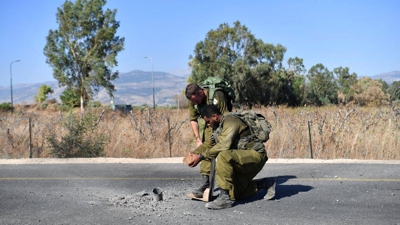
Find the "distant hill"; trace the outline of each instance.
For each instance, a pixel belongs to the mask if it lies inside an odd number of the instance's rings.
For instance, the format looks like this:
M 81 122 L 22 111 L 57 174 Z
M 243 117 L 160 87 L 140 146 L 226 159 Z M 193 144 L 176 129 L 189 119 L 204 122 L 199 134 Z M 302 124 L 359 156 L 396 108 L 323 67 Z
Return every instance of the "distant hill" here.
M 389 85 L 395 81 L 400 81 L 400 71 L 391 71 L 393 72 L 385 73 L 384 73 L 370 77 L 373 79 L 381 79 L 389 84 Z
M 116 91 L 114 93 L 114 103 L 117 104 L 142 105 L 146 104 L 151 106 L 153 103 L 153 97 L 152 72 L 147 72 L 139 70 L 135 70 L 127 73 L 120 74 L 118 79 L 114 81 Z M 182 93 L 186 86 L 186 77 L 182 77 L 162 72 L 154 71 L 154 81 L 155 99 L 156 105 L 162 106 L 171 105 L 175 105 L 174 96 Z M 30 104 L 34 103 L 34 95 L 36 95 L 40 87 L 44 84 L 52 87 L 55 93 L 49 95 L 48 99 L 56 98 L 59 103 L 60 101 L 59 96 L 64 90 L 64 88 L 58 88 L 58 81 L 47 82 L 32 84 L 17 84 L 13 85 L 13 100 L 14 104 L 18 104 L 23 103 Z M 11 101 L 9 86 L 0 86 L 0 103 Z M 105 104 L 110 103 L 111 99 L 105 90 L 101 89 L 94 98 L 95 100 Z

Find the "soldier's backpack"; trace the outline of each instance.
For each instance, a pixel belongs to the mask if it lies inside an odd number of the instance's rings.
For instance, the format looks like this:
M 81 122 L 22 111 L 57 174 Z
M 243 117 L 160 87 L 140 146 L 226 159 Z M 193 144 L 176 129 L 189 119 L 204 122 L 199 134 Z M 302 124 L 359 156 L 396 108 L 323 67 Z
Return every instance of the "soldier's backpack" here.
M 239 118 L 244 122 L 250 127 L 251 135 L 241 139 L 238 144 L 238 148 L 241 149 L 246 149 L 245 146 L 248 143 L 254 141 L 263 143 L 269 140 L 269 135 L 272 130 L 272 126 L 271 125 L 263 115 L 255 112 L 256 111 L 250 110 L 245 110 L 241 112 L 232 112 L 232 114 Z
M 213 100 L 214 94 L 216 90 L 220 90 L 223 91 L 227 99 L 226 98 L 228 109 L 230 112 L 232 109 L 232 103 L 233 103 L 235 99 L 235 95 L 234 90 L 230 84 L 224 79 L 220 77 L 209 77 L 199 84 L 200 87 L 204 89 L 204 88 L 208 88 L 208 100 L 207 104 L 213 104 Z

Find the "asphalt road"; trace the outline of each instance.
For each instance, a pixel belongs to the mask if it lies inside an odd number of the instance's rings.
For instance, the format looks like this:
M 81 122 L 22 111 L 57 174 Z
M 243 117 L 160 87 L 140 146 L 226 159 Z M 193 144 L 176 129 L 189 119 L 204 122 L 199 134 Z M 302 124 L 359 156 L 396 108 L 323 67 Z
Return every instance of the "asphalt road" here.
M 198 168 L 191 169 L 179 163 L 87 163 L 37 164 L 0 164 L 0 224 L 230 224 L 369 224 L 400 224 L 400 165 L 388 163 L 381 164 L 361 163 L 268 163 L 256 178 L 275 177 L 277 181 L 277 196 L 272 200 L 268 201 L 261 199 L 265 193 L 261 191 L 255 196 L 244 201 L 237 201 L 232 208 L 221 210 L 208 210 L 204 202 L 191 200 L 186 197 L 187 193 L 200 183 Z M 153 190 L 156 186 L 162 190 L 162 201 L 153 201 Z

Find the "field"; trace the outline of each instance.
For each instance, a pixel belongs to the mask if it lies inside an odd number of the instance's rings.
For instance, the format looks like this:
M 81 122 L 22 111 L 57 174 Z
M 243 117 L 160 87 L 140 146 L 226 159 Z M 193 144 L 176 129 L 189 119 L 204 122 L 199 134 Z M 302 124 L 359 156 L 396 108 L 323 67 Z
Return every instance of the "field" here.
M 361 107 L 353 106 L 311 107 L 291 108 L 279 106 L 255 108 L 255 111 L 264 114 L 273 127 L 269 142 L 265 143 L 269 158 L 359 159 L 378 160 L 399 160 L 400 118 L 400 109 L 391 107 Z M 179 157 L 194 149 L 195 142 L 188 119 L 188 109 L 175 109 L 159 108 L 155 110 L 146 108 L 135 108 L 130 112 L 124 113 L 101 108 L 88 110 L 92 123 L 83 128 L 78 128 L 85 130 L 79 135 L 86 141 L 95 140 L 102 136 L 103 157 L 130 158 L 148 158 Z M 40 110 L 36 107 L 19 105 L 13 113 L 7 112 L 0 113 L 0 158 L 42 158 L 55 157 L 49 139 L 52 135 L 58 141 L 72 132 L 64 125 L 73 119 L 78 123 L 84 123 L 88 119 L 78 111 L 71 114 L 54 110 Z

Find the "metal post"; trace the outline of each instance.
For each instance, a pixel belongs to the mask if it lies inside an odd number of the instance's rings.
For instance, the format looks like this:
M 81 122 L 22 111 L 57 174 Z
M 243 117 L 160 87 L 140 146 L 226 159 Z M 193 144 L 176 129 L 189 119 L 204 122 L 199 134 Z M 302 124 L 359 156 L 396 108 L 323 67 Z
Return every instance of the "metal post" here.
M 14 62 L 18 62 L 21 60 L 17 60 L 10 63 L 10 81 L 11 97 L 11 111 L 13 115 L 13 98 L 12 83 L 12 65 Z
M 146 56 L 143 58 L 149 58 L 151 60 L 152 64 L 152 84 L 153 100 L 153 109 L 155 109 L 155 96 L 154 81 L 154 72 L 153 61 L 152 57 L 148 57 Z
M 308 121 L 309 138 L 310 152 L 310 158 L 313 159 L 313 153 L 312 144 L 311 129 L 311 121 Z
M 32 158 L 33 153 L 32 150 L 32 120 L 30 116 L 29 119 L 29 149 L 30 153 L 29 158 Z
M 170 122 L 170 118 L 167 118 L 168 128 L 168 139 L 169 147 L 170 157 L 172 157 L 172 150 L 171 146 L 172 148 L 171 137 L 171 133 Z

